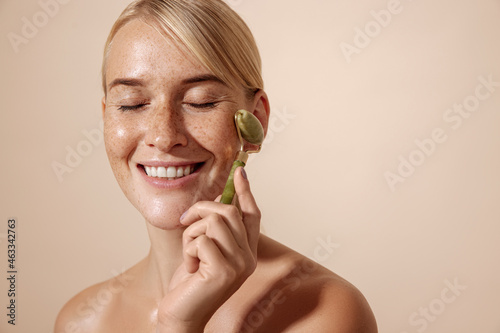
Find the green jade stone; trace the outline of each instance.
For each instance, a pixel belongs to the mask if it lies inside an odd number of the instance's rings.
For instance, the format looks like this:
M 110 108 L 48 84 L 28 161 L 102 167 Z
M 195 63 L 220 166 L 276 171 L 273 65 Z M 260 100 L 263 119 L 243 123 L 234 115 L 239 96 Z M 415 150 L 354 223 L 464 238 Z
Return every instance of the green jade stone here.
M 245 110 L 238 110 L 236 118 L 236 124 L 240 130 L 241 135 L 243 139 L 249 143 L 256 145 L 262 144 L 264 137 L 264 133 L 263 128 L 258 118 L 251 113 Z
M 236 112 L 235 123 L 239 130 L 242 138 L 247 142 L 254 145 L 261 145 L 264 139 L 264 130 L 259 120 L 251 113 L 245 110 L 240 110 Z M 245 165 L 244 161 L 235 160 L 227 180 L 221 199 L 221 203 L 227 204 L 231 204 L 235 194 L 234 177 L 234 173 L 237 167 L 244 167 Z

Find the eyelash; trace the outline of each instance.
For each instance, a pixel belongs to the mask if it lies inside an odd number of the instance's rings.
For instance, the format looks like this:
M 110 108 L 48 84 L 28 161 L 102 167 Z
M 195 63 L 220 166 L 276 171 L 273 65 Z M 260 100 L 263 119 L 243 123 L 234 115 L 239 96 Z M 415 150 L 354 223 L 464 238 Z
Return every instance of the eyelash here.
M 218 103 L 214 102 L 210 102 L 208 103 L 199 104 L 193 103 L 188 103 L 189 106 L 194 108 L 201 109 L 207 109 L 216 107 Z
M 187 103 L 188 106 L 198 109 L 208 109 L 216 107 L 218 103 L 216 102 L 211 102 L 207 103 L 200 104 L 192 103 Z M 148 104 L 143 103 L 143 104 L 132 105 L 128 106 L 127 105 L 123 105 L 118 108 L 118 110 L 124 112 L 137 110 L 147 105 Z
M 130 111 L 137 110 L 145 106 L 147 104 L 136 104 L 138 105 L 133 105 L 129 106 L 123 105 L 118 108 L 118 110 L 123 111 Z

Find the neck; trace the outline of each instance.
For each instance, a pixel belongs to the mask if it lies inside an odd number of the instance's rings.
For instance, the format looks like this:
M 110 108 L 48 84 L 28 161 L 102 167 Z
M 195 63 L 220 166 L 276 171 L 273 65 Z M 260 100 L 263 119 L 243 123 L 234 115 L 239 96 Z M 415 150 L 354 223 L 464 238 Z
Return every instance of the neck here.
M 168 291 L 169 285 L 173 275 L 177 269 L 182 263 L 183 259 L 182 248 L 182 234 L 185 229 L 164 230 L 151 225 L 150 223 L 146 222 L 151 245 L 150 251 L 145 261 L 146 266 L 144 273 L 146 278 L 146 282 L 151 291 L 161 299 Z

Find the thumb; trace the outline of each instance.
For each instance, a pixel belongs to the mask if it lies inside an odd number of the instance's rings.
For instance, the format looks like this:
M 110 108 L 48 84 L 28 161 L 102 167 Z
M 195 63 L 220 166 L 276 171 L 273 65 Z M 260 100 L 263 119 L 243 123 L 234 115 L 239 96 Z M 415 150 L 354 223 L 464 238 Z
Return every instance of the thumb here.
M 256 249 L 259 237 L 261 213 L 257 205 L 254 197 L 251 191 L 250 186 L 246 172 L 242 166 L 236 169 L 234 181 L 235 183 L 235 188 L 242 214 L 242 219 L 247 231 L 249 244 L 252 249 Z

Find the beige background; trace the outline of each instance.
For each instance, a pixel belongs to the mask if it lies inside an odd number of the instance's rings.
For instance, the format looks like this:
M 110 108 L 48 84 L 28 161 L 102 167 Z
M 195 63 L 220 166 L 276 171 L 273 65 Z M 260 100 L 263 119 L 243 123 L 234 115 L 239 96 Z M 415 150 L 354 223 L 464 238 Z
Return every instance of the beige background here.
M 479 76 L 500 82 L 500 0 L 403 0 L 393 8 L 397 1 L 251 0 L 227 0 L 250 24 L 262 51 L 265 78 L 274 113 L 270 137 L 262 154 L 251 160 L 248 171 L 264 216 L 263 225 L 267 234 L 327 266 L 359 287 L 368 299 L 378 319 L 380 333 L 448 332 L 461 333 L 500 333 L 500 268 L 498 262 L 500 251 L 500 86 L 492 87 L 488 97 L 483 96 L 476 110 L 455 129 L 443 117 L 454 104 L 473 103 Z M 0 332 L 50 332 L 58 309 L 75 293 L 132 265 L 147 253 L 148 242 L 142 218 L 124 198 L 112 175 L 98 134 L 90 141 L 84 134 L 99 130 L 101 96 L 99 74 L 102 48 L 110 26 L 128 1 L 66 0 L 45 21 L 39 1 L 0 0 L 1 159 L 0 277 L 6 272 L 6 226 L 9 216 L 18 219 L 18 326 L 6 325 L 7 280 L 0 279 Z M 401 156 L 420 164 L 405 180 L 394 185 L 393 192 L 383 174 L 398 171 Z M 354 45 L 357 28 L 370 28 L 371 42 L 348 60 L 341 51 L 342 42 Z M 23 16 L 33 23 L 33 15 L 41 27 L 15 51 L 8 38 L 8 33 L 22 34 Z M 422 160 L 415 141 L 431 138 L 436 127 L 446 139 Z M 86 153 L 59 181 L 51 165 L 55 162 L 67 165 L 68 148 Z M 372 12 L 389 9 L 398 12 L 385 27 L 376 26 Z M 451 293 L 445 281 L 467 287 Z M 430 306 L 428 319 L 417 314 Z M 320 246 L 330 241 L 330 253 Z

